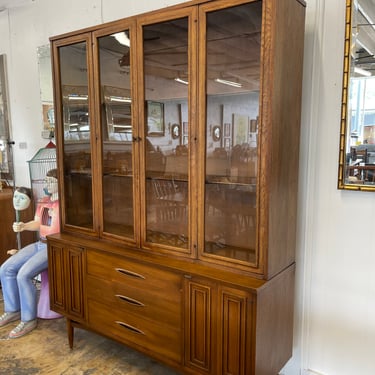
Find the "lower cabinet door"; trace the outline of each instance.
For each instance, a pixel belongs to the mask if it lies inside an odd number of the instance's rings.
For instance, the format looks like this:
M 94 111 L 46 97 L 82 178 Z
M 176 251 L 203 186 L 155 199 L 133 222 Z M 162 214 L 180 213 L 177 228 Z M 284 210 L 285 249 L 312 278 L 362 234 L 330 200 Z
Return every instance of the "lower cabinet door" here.
M 65 315 L 68 309 L 66 294 L 65 278 L 64 265 L 65 264 L 64 257 L 64 247 L 61 245 L 53 242 L 49 242 L 48 247 L 48 258 L 49 276 L 50 298 L 51 309 L 55 311 Z
M 84 249 L 79 247 L 72 247 L 53 242 L 49 242 L 48 251 L 50 295 L 51 308 L 55 311 L 63 314 L 74 320 L 75 319 L 81 321 L 85 319 L 84 308 L 84 300 L 83 296 L 84 290 L 83 280 L 84 274 L 84 270 L 83 265 Z
M 252 342 L 253 332 L 253 299 L 251 294 L 245 291 L 226 287 L 224 286 L 219 286 L 219 291 L 218 296 L 219 300 L 218 333 L 218 374 L 227 375 L 248 375 L 253 373 L 253 361 L 254 355 Z
M 68 292 L 67 294 L 68 298 L 68 311 L 70 315 L 74 318 L 85 319 L 84 302 L 84 290 L 85 292 L 84 283 L 84 256 L 85 252 L 83 248 L 79 247 L 70 247 L 66 249 L 66 272 Z
M 216 285 L 208 280 L 194 277 L 186 276 L 185 287 L 185 333 L 185 365 L 200 374 L 217 374 L 213 365 L 215 364 L 212 356 L 216 341 L 215 338 L 216 331 L 213 326 L 216 319 L 217 306 Z
M 185 365 L 200 374 L 225 375 L 251 375 L 253 370 L 252 366 L 254 355 L 252 343 L 253 337 L 253 297 L 251 293 L 224 286 L 208 279 L 189 277 L 185 281 Z

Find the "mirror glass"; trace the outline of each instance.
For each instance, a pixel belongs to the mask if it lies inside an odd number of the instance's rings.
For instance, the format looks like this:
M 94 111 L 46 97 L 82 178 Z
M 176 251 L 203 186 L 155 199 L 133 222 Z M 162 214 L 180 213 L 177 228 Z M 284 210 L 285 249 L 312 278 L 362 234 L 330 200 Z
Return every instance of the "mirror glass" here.
M 7 86 L 6 65 L 6 55 L 0 55 L 0 192 L 3 185 L 10 185 L 10 181 L 13 180 L 13 172 L 11 152 L 10 144 L 9 139 L 9 131 L 8 100 Z
M 339 173 L 338 187 L 342 189 L 375 191 L 375 0 L 347 0 L 346 7 L 346 17 L 344 66 L 340 144 Z
M 42 106 L 43 125 L 43 129 L 42 136 L 45 138 L 52 138 L 55 124 L 53 102 L 53 93 L 52 72 L 50 50 L 49 44 L 37 47 L 38 64 L 39 72 L 40 91 Z

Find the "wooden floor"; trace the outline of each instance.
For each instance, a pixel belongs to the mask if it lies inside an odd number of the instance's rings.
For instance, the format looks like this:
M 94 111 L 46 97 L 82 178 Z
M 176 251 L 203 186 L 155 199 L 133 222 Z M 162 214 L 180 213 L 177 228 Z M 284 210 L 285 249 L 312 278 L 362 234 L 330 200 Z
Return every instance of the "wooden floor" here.
M 46 375 L 143 375 L 149 374 L 154 375 L 174 375 L 178 373 L 157 363 L 153 360 L 125 346 L 90 332 L 79 329 L 75 329 L 75 338 L 73 351 L 69 348 L 66 331 L 65 317 L 60 319 L 48 320 L 38 319 L 38 327 L 26 336 L 16 339 L 7 339 L 8 334 L 19 322 L 14 322 L 0 329 L 0 374 L 13 375 L 33 375 L 37 374 Z M 3 301 L 0 293 L 0 315 L 3 311 Z

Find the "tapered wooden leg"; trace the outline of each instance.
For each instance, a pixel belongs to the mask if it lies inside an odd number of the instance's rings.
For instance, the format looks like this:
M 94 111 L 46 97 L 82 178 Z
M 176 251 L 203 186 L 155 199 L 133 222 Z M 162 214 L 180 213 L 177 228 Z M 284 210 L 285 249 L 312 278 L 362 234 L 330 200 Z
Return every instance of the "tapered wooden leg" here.
M 74 327 L 70 319 L 67 319 L 67 328 L 68 336 L 69 346 L 72 350 L 73 347 L 74 335 Z

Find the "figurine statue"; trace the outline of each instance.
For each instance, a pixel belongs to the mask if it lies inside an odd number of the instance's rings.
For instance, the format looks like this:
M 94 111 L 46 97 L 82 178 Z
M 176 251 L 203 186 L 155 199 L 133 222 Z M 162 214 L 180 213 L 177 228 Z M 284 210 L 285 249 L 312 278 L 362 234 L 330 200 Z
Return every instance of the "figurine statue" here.
M 50 234 L 56 233 L 60 231 L 59 212 L 57 170 L 53 169 L 47 173 L 45 181 L 45 191 L 47 196 L 38 203 L 34 220 L 25 223 L 16 221 L 13 225 L 14 232 L 18 233 L 26 230 L 39 231 L 39 241 L 26 246 L 18 251 L 14 249 L 9 251 L 15 254 L 5 261 L 0 268 L 0 278 L 2 287 L 4 302 L 4 312 L 0 319 L 0 327 L 4 326 L 12 322 L 21 319 L 20 323 L 9 333 L 9 338 L 13 339 L 23 336 L 37 327 L 38 299 L 37 291 L 32 280 L 48 268 L 46 236 Z M 18 212 L 29 203 L 24 193 L 20 192 L 14 196 L 14 206 Z

